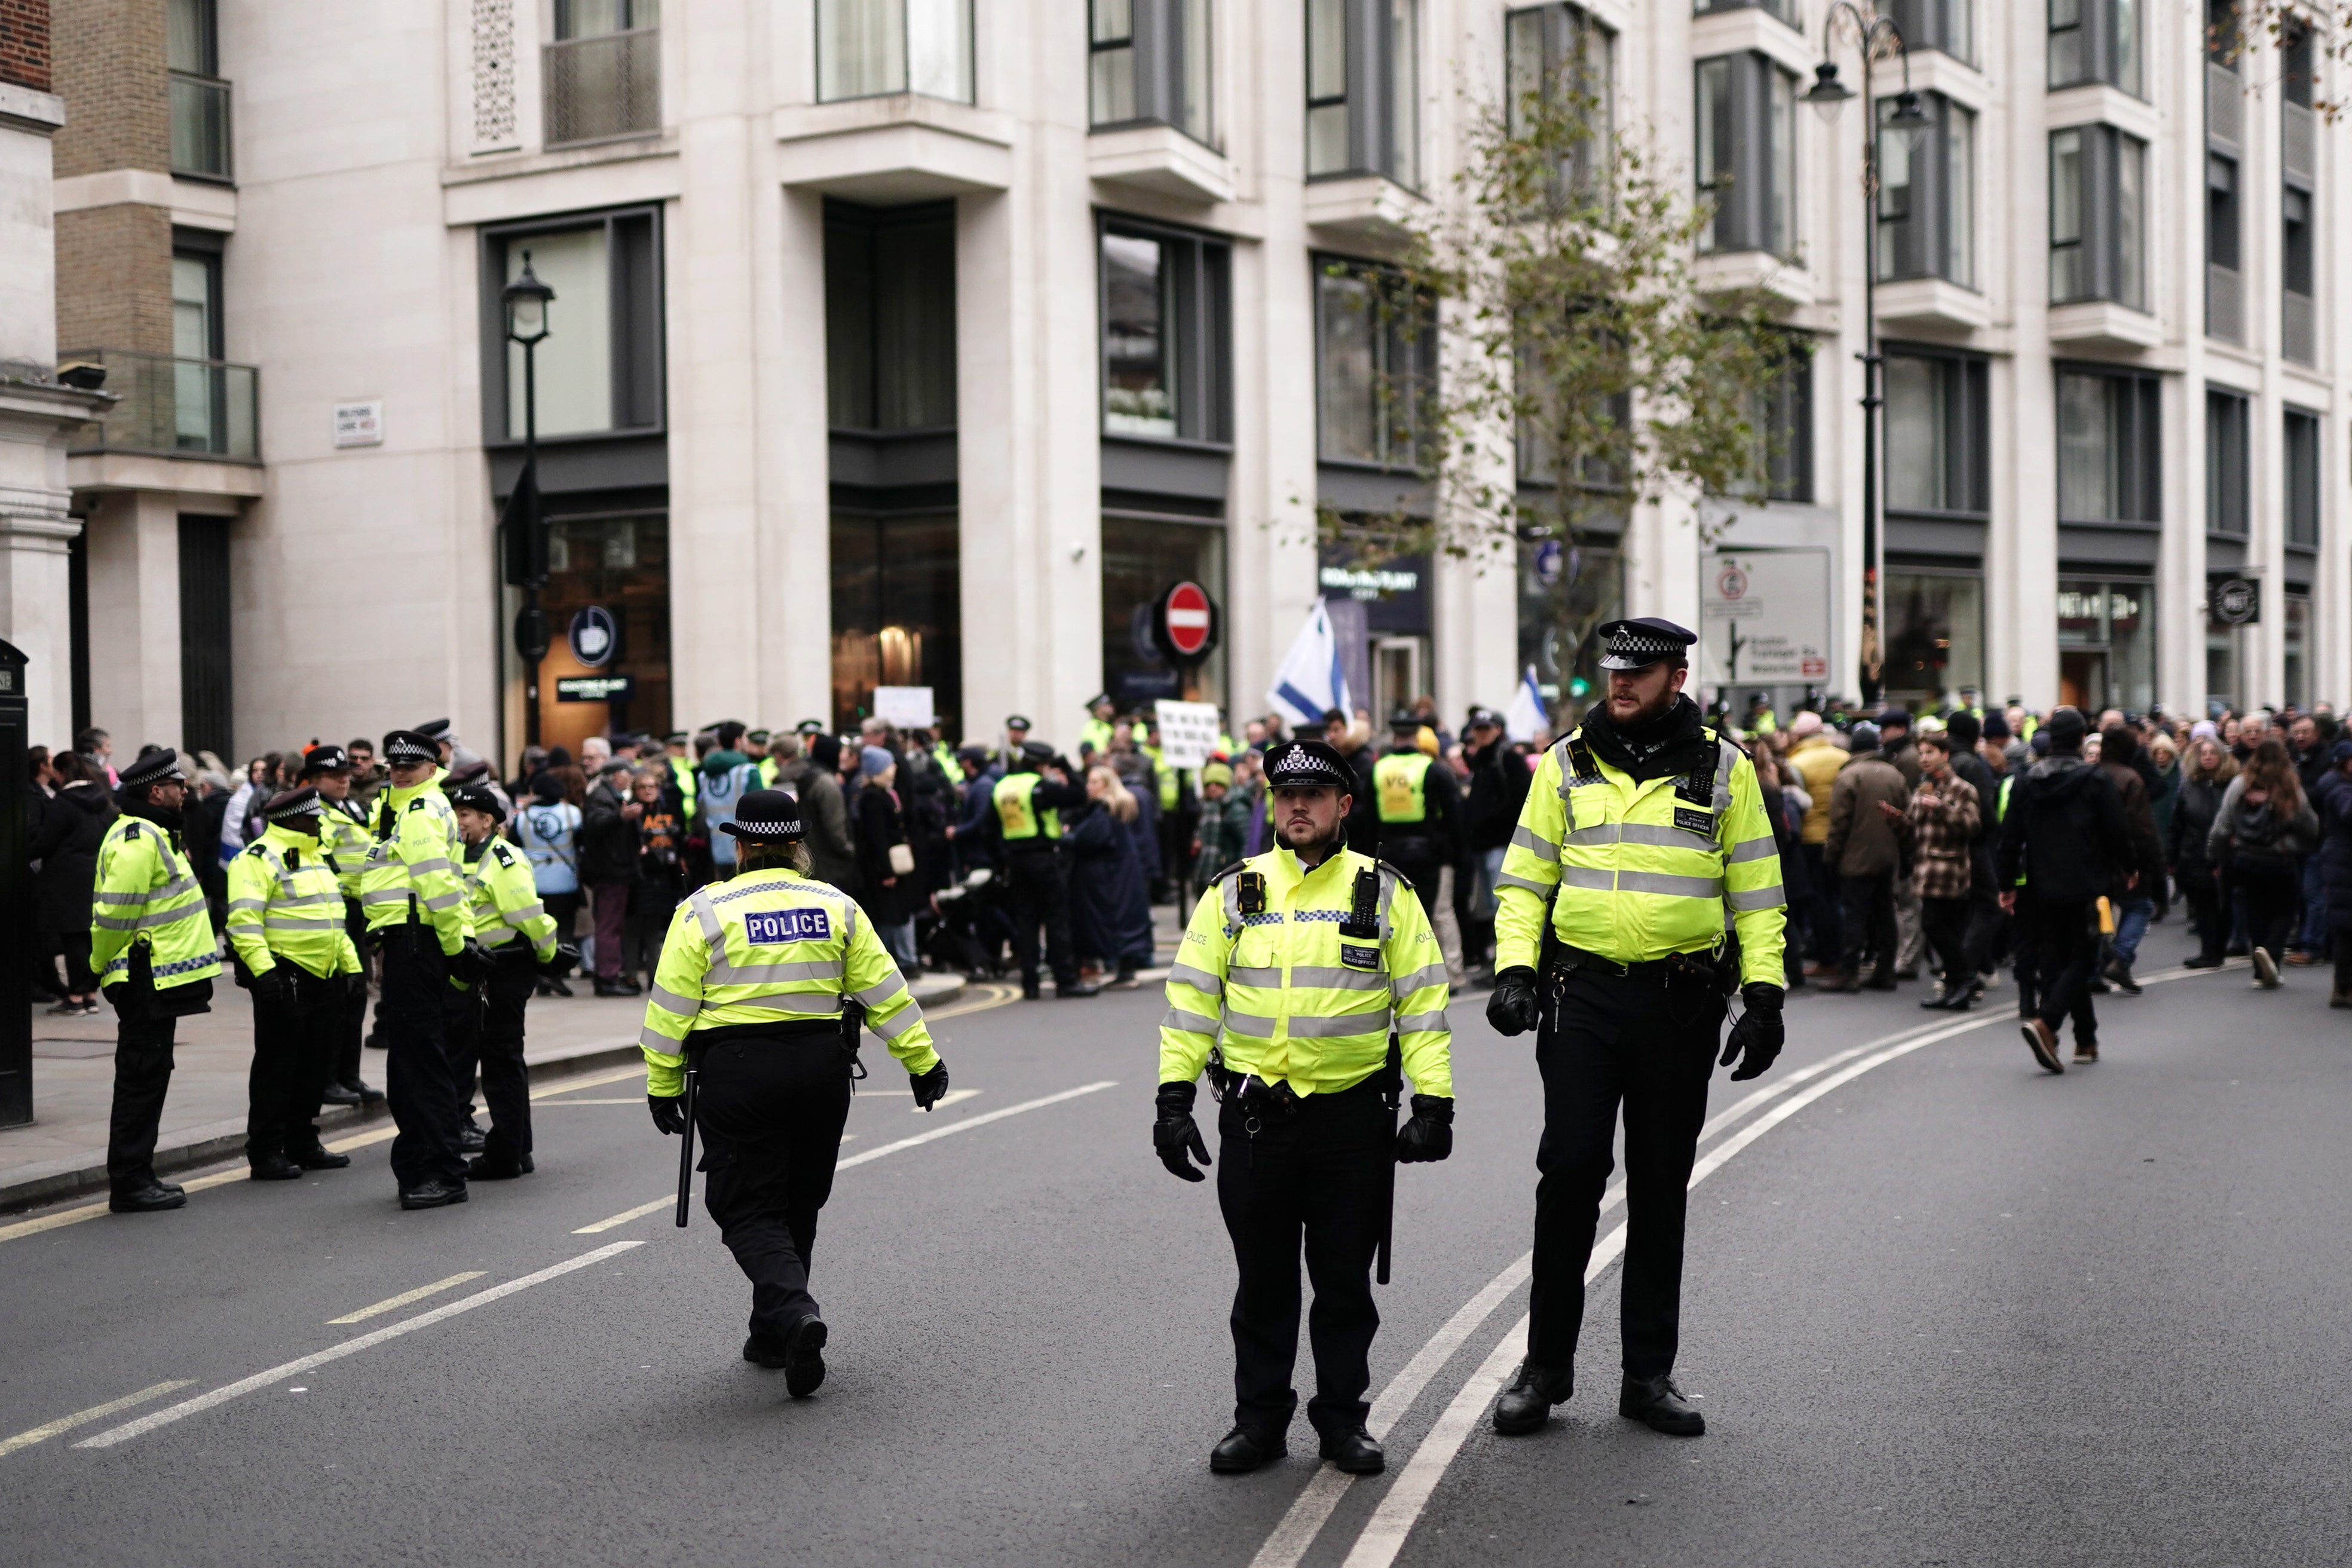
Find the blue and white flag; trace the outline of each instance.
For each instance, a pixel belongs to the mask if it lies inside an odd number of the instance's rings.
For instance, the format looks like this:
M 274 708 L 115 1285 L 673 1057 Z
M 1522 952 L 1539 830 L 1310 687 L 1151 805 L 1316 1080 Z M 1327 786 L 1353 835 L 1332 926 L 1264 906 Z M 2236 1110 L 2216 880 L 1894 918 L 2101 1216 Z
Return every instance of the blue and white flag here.
M 1506 733 L 1511 742 L 1532 742 L 1540 731 L 1549 731 L 1550 721 L 1536 677 L 1535 666 L 1530 665 L 1525 668 L 1522 679 L 1505 713 Z
M 1277 671 L 1267 695 L 1267 701 L 1301 727 L 1319 726 L 1325 712 L 1332 710 L 1349 710 L 1349 695 L 1339 642 L 1322 600 L 1317 600 Z

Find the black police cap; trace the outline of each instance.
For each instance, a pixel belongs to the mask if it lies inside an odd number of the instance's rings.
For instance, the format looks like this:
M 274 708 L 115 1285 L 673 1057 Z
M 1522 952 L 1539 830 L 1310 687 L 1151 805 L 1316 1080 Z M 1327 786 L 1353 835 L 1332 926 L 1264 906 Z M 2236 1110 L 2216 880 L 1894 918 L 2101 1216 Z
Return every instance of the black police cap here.
M 454 808 L 473 810 L 488 816 L 495 823 L 503 823 L 507 815 L 496 793 L 486 783 L 468 784 L 447 793 Z
M 1616 620 L 1599 628 L 1604 649 L 1599 663 L 1602 669 L 1638 670 L 1672 658 L 1682 657 L 1697 639 L 1696 634 L 1661 617 Z
M 449 742 L 452 720 L 446 718 L 441 718 L 414 727 L 415 732 L 425 736 L 438 743 Z
M 796 798 L 788 792 L 772 789 L 749 791 L 740 802 L 734 821 L 720 824 L 721 830 L 737 838 L 770 842 L 786 842 L 801 838 L 803 829 Z
M 435 739 L 425 732 L 410 730 L 395 730 L 383 736 L 383 754 L 388 765 L 396 766 L 419 763 L 439 763 L 439 747 Z
M 171 748 L 161 748 L 138 758 L 119 773 L 120 784 L 125 788 L 142 788 L 154 784 L 186 777 L 180 766 L 176 751 Z
M 1423 727 L 1423 721 L 1410 708 L 1400 706 L 1393 710 L 1389 721 L 1389 727 L 1395 731 L 1413 731 Z
M 1033 728 L 1031 721 L 1024 716 L 1018 714 L 1008 715 L 1003 724 L 1007 730 L 1018 730 L 1025 731 Z
M 1290 742 L 1273 748 L 1266 755 L 1264 773 L 1270 787 L 1329 787 L 1351 794 L 1358 784 L 1353 771 L 1338 751 L 1324 741 L 1308 739 Z
M 268 800 L 263 814 L 268 821 L 277 822 L 317 816 L 320 809 L 320 797 L 315 786 L 303 786 L 278 794 Z
M 353 765 L 348 753 L 342 746 L 329 743 L 315 746 L 305 755 L 300 770 L 301 777 L 308 778 L 320 773 L 349 771 Z

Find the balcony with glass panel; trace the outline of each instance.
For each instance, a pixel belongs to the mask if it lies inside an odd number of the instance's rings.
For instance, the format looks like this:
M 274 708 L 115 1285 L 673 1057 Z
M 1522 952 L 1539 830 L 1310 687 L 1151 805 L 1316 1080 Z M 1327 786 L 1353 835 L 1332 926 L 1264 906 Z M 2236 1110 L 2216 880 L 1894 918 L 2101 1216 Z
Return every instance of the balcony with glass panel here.
M 1218 149 L 1213 110 L 1213 8 L 1207 0 L 1087 0 L 1089 106 L 1088 165 L 1092 179 L 1189 203 L 1229 202 L 1235 193 L 1233 168 Z
M 104 418 L 80 427 L 69 447 L 70 454 L 114 453 L 258 463 L 257 367 L 215 360 L 177 357 L 118 349 L 91 349 L 61 353 L 60 372 L 103 370 L 102 389 L 119 399 Z
M 975 105 L 972 0 L 815 0 L 815 102 L 789 105 L 776 111 L 776 135 L 784 147 L 784 184 L 881 205 L 1010 188 L 1013 123 L 1009 115 Z
M 653 134 L 661 129 L 659 29 L 649 26 L 559 39 L 545 46 L 542 56 L 545 143 L 551 148 Z

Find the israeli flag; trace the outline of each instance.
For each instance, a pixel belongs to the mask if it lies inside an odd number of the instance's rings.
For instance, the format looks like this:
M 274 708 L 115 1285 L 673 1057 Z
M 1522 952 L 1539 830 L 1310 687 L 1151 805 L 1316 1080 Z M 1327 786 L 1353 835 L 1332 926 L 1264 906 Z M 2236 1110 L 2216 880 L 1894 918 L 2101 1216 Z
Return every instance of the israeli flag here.
M 1522 679 L 1505 713 L 1507 735 L 1511 742 L 1534 741 L 1539 731 L 1549 730 L 1550 722 L 1536 677 L 1536 668 L 1530 664 L 1524 670 Z
M 1339 643 L 1323 602 L 1318 598 L 1278 670 L 1267 695 L 1268 702 L 1302 727 L 1319 726 L 1325 712 L 1334 709 L 1348 712 L 1349 702 Z

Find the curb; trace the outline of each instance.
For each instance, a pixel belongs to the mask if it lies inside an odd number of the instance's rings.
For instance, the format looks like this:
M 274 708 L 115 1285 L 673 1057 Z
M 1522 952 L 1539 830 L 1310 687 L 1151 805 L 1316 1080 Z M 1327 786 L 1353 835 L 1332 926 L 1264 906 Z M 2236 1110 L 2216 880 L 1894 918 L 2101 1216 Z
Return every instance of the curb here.
M 102 1152 L 94 1163 L 76 1163 L 63 1169 L 36 1169 L 37 1173 L 0 1181 L 0 1215 L 107 1190 L 107 1173 Z M 169 1175 L 243 1154 L 246 1126 L 242 1118 L 191 1128 L 173 1142 L 159 1143 L 152 1164 L 158 1175 Z M 526 1064 L 527 1077 L 532 1084 L 642 1059 L 635 1039 L 595 1041 Z M 348 1106 L 323 1106 L 317 1122 L 322 1136 L 385 1122 L 391 1118 L 382 1103 L 372 1109 Z M 961 997 L 968 987 L 961 978 L 920 998 L 926 1007 L 947 1005 Z

